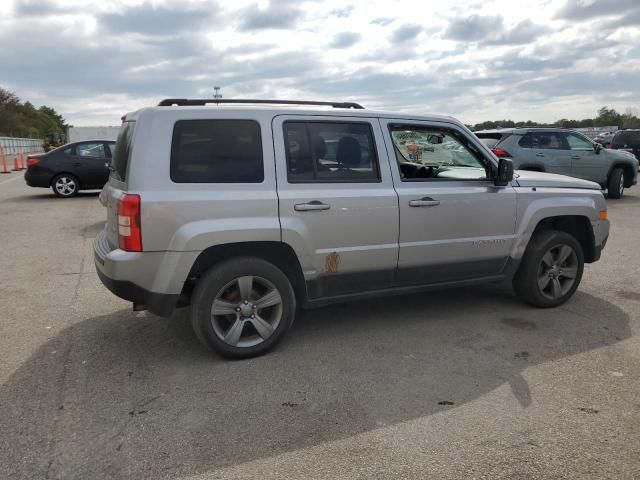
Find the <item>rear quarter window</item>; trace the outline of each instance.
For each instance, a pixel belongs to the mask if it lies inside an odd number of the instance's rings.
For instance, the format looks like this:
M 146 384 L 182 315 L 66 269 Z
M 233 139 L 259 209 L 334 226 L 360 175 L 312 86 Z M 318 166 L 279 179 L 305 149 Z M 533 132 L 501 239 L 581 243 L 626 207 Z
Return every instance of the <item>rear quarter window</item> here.
M 217 120 L 180 120 L 175 123 L 173 132 L 170 165 L 171 179 L 177 183 L 261 183 L 264 178 L 263 156 L 260 126 L 255 120 Z

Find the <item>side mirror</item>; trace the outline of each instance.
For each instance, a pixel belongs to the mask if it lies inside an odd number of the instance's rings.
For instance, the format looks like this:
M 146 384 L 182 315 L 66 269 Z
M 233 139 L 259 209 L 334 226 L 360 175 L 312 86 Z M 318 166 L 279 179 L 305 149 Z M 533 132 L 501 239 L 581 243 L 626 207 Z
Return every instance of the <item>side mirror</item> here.
M 596 154 L 599 154 L 603 147 L 602 146 L 600 143 L 595 143 L 594 146 L 594 150 Z
M 494 184 L 497 186 L 506 186 L 512 181 L 514 173 L 513 163 L 510 159 L 500 158 L 498 162 L 498 166 L 496 175 L 494 178 Z

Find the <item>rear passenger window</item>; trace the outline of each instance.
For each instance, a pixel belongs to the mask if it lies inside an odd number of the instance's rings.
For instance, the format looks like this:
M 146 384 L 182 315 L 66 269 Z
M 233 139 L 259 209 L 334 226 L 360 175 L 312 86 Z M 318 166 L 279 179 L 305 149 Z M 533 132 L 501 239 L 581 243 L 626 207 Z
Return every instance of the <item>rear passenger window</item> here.
M 262 144 L 259 124 L 252 120 L 180 120 L 175 123 L 172 141 L 170 168 L 171 179 L 178 183 L 261 183 L 264 178 Z
M 105 158 L 104 144 L 100 143 L 83 143 L 76 146 L 76 155 L 83 157 L 88 157 Z
M 562 150 L 568 150 L 570 149 L 568 144 L 562 133 L 558 132 L 532 132 L 526 134 L 519 140 L 518 145 L 523 148 L 543 149 Z
M 380 182 L 377 156 L 371 127 L 368 123 L 354 122 L 284 122 L 284 131 L 288 179 L 290 183 L 335 182 Z

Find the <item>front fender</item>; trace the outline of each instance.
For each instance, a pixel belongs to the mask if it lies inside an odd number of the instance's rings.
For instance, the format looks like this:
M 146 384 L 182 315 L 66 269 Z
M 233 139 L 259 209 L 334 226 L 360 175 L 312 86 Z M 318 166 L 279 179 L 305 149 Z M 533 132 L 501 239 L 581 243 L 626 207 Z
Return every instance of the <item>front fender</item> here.
M 553 217 L 566 216 L 579 216 L 586 217 L 593 228 L 600 223 L 598 213 L 602 209 L 607 209 L 601 193 L 593 194 L 586 194 L 582 191 L 575 189 L 537 188 L 517 188 L 517 202 L 516 239 L 511 251 L 511 259 L 521 259 L 536 227 L 542 220 Z

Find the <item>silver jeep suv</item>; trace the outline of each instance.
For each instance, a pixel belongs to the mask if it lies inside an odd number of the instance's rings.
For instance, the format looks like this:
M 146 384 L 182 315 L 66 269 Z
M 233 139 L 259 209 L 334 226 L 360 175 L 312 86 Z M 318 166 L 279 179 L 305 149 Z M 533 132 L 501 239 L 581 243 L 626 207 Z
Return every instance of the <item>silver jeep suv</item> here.
M 498 159 L 462 123 L 450 117 L 373 112 L 351 103 L 277 101 L 168 99 L 156 106 L 125 115 L 111 166 L 111 178 L 100 196 L 108 211 L 106 228 L 95 238 L 95 262 L 100 279 L 113 293 L 159 315 L 170 316 L 177 306 L 190 305 L 193 328 L 201 341 L 224 356 L 239 358 L 262 354 L 278 343 L 292 324 L 297 307 L 317 307 L 333 302 L 508 279 L 523 300 L 540 308 L 560 305 L 573 295 L 581 280 L 584 264 L 598 260 L 609 233 L 606 204 L 598 183 L 540 172 L 514 172 L 510 159 Z

